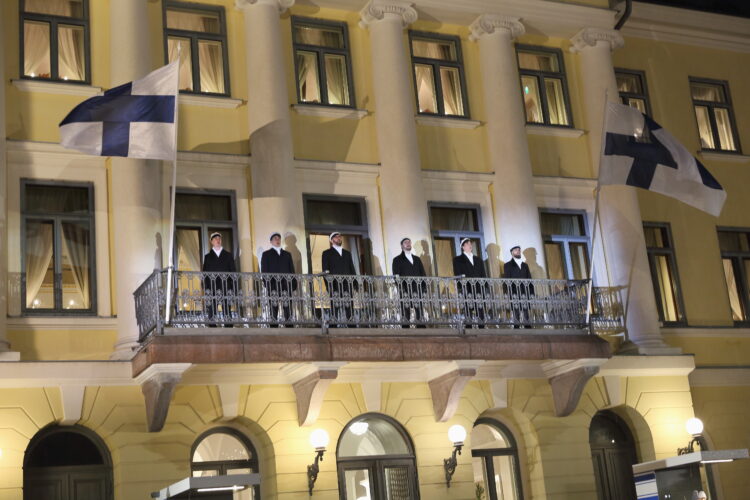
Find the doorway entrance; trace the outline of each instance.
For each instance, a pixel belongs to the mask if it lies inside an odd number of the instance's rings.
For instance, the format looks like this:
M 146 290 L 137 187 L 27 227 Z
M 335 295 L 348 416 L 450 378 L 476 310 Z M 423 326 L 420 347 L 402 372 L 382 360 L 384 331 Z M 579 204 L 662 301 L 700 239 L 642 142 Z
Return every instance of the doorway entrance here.
M 609 412 L 599 412 L 593 418 L 590 426 L 589 437 L 596 482 L 598 500 L 634 500 L 636 496 L 632 466 L 637 462 L 637 458 L 634 439 L 627 426 L 623 420 L 613 413 Z

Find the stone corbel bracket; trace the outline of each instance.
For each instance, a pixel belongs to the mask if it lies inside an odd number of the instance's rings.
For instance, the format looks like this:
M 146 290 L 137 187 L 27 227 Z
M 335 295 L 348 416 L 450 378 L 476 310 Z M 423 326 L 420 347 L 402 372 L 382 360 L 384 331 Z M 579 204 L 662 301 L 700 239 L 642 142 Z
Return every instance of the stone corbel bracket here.
M 326 392 L 331 383 L 338 377 L 338 369 L 346 363 L 312 363 L 303 365 L 293 365 L 285 370 L 295 392 L 297 405 L 298 421 L 300 426 L 311 425 L 318 419 Z
M 436 421 L 441 422 L 448 421 L 455 414 L 463 390 L 466 385 L 476 375 L 478 363 L 474 362 L 476 366 L 456 362 L 457 368 L 429 380 L 428 384 L 430 389 Z
M 588 381 L 599 372 L 599 368 L 607 359 L 582 359 L 574 361 L 557 361 L 546 363 L 542 367 L 551 386 L 556 416 L 561 417 L 567 416 L 575 411 L 583 391 Z
M 170 403 L 176 386 L 180 381 L 184 372 L 192 366 L 190 363 L 166 363 L 151 365 L 134 379 L 140 386 L 144 396 L 146 411 L 148 432 L 159 432 L 164 426 L 168 413 Z

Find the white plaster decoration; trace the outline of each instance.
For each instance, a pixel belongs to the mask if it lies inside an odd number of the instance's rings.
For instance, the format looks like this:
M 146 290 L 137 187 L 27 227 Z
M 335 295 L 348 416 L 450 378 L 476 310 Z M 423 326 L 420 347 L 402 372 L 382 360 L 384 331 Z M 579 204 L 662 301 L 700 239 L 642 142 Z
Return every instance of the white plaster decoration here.
M 473 21 L 469 28 L 471 32 L 469 39 L 476 42 L 483 34 L 491 34 L 498 30 L 505 30 L 509 31 L 511 39 L 514 39 L 525 34 L 526 30 L 519 18 L 492 14 L 483 14 Z
M 362 381 L 361 385 L 365 401 L 366 410 L 369 412 L 381 412 L 382 400 L 382 381 L 376 379 Z
M 85 385 L 60 385 L 63 414 L 59 422 L 62 426 L 68 426 L 76 424 L 81 418 L 85 389 Z
M 500 408 L 508 408 L 508 380 L 504 378 L 490 381 L 491 394 L 493 399 L 493 408 L 497 409 Z
M 197 106 L 224 109 L 234 109 L 245 103 L 243 100 L 234 98 L 195 94 L 189 94 L 181 93 L 178 97 L 178 101 L 180 105 Z
M 284 12 L 289 8 L 293 6 L 296 0 L 235 0 L 235 6 L 240 10 L 249 6 L 260 4 L 275 5 L 278 9 L 280 14 Z
M 222 412 L 221 421 L 227 421 L 235 419 L 239 414 L 240 384 L 218 384 L 217 388 L 219 392 Z
M 608 407 L 615 407 L 623 405 L 625 402 L 625 393 L 622 389 L 622 380 L 621 376 L 611 375 L 602 377 L 604 381 L 607 393 L 608 401 Z
M 599 375 L 603 377 L 611 376 L 630 377 L 636 376 L 649 377 L 672 376 L 686 376 L 695 370 L 695 362 L 693 356 L 651 355 L 647 356 L 641 355 L 616 355 L 605 362 L 600 368 Z
M 750 156 L 746 155 L 728 152 L 727 153 L 700 151 L 699 153 L 702 158 L 710 162 L 745 164 L 750 164 Z
M 181 379 L 183 373 L 190 368 L 191 363 L 165 363 L 151 365 L 139 375 L 135 379 L 140 386 L 143 393 L 146 413 L 147 427 L 149 432 L 157 432 L 161 430 L 165 423 L 174 390 Z
M 619 31 L 612 29 L 604 29 L 587 27 L 578 32 L 571 40 L 572 45 L 571 52 L 579 52 L 588 47 L 594 47 L 600 42 L 607 42 L 612 50 L 618 49 L 624 47 L 624 40 Z
M 15 87 L 24 92 L 32 92 L 65 95 L 71 95 L 87 97 L 91 97 L 102 94 L 102 87 L 96 87 L 84 84 L 80 84 L 57 82 L 47 81 L 40 79 L 14 79 L 10 81 Z
M 358 120 L 363 118 L 369 114 L 368 110 L 362 109 L 348 108 L 342 107 L 306 104 L 295 104 L 291 107 L 296 113 L 302 115 L 338 119 L 351 119 Z
M 417 124 L 422 125 L 440 127 L 466 129 L 475 129 L 481 125 L 481 121 L 459 118 L 455 118 L 443 116 L 437 116 L 417 115 L 415 117 Z
M 360 12 L 361 20 L 359 24 L 361 28 L 366 28 L 375 21 L 381 20 L 388 14 L 399 16 L 402 18 L 403 28 L 417 20 L 418 15 L 411 2 L 395 0 L 370 0 Z
M 580 138 L 585 132 L 584 130 L 575 128 L 565 127 L 547 126 L 530 124 L 526 123 L 526 130 L 528 134 L 545 136 L 549 136 L 571 138 Z

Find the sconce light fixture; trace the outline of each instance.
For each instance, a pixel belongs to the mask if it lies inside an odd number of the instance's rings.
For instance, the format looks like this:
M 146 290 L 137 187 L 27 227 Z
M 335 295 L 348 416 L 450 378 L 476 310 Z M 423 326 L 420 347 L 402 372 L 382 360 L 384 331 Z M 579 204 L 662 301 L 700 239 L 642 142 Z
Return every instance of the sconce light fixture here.
M 315 429 L 310 435 L 310 443 L 315 450 L 316 453 L 313 465 L 308 465 L 307 470 L 309 494 L 311 496 L 319 471 L 319 462 L 323 460 L 323 456 L 329 441 L 329 434 L 323 429 Z
M 444 459 L 444 468 L 447 487 L 449 488 L 452 477 L 455 472 L 457 465 L 457 455 L 460 455 L 467 433 L 464 427 L 460 425 L 452 425 L 448 431 L 448 436 L 450 441 L 454 447 L 450 458 Z
M 687 447 L 682 448 L 678 448 L 677 455 L 682 455 L 695 452 L 694 447 L 696 443 L 700 445 L 702 452 L 705 448 L 702 436 L 702 434 L 704 427 L 702 421 L 697 418 L 691 418 L 686 421 L 685 427 L 688 433 L 691 434 L 692 438 Z

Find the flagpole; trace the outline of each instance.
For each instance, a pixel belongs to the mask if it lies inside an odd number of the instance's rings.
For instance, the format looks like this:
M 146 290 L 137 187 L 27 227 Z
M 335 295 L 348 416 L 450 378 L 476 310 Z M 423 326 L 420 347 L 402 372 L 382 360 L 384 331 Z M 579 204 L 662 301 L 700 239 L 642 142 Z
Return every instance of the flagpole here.
M 178 67 L 177 76 L 178 82 L 176 86 L 177 90 L 175 97 L 174 128 L 174 154 L 172 164 L 171 196 L 170 205 L 168 258 L 167 279 L 166 307 L 165 316 L 165 324 L 169 324 L 171 316 L 171 305 L 173 297 L 173 293 L 172 278 L 174 270 L 174 252 L 175 230 L 175 214 L 177 174 L 177 150 L 179 102 L 179 84 L 180 44 L 178 44 L 178 54 L 177 61 Z

